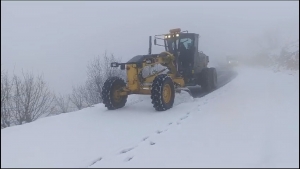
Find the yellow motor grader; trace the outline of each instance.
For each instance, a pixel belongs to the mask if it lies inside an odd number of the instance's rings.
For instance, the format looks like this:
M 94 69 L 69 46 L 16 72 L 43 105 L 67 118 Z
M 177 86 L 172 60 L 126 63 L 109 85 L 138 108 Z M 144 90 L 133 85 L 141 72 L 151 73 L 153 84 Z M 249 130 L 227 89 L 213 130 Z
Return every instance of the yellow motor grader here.
M 164 111 L 172 108 L 175 96 L 175 92 L 179 92 L 182 90 L 188 90 L 187 86 L 194 86 L 199 85 L 208 92 L 214 90 L 217 85 L 217 76 L 216 69 L 212 67 L 208 68 L 209 57 L 202 52 L 198 52 L 198 45 L 199 35 L 195 33 L 190 33 L 187 31 L 183 31 L 179 28 L 175 29 L 171 29 L 168 34 L 156 35 L 154 37 L 154 45 L 163 46 L 166 50 L 157 54 L 151 54 L 152 48 L 152 36 L 149 37 L 149 53 L 146 55 L 138 55 L 132 58 L 127 63 L 119 63 L 115 62 L 111 63 L 111 67 L 121 68 L 121 69 L 126 71 L 127 76 L 126 81 L 119 77 L 111 77 L 106 80 L 102 89 L 102 98 L 105 105 L 109 110 L 113 110 L 124 107 L 126 103 L 128 95 L 133 94 L 138 94 L 151 95 L 153 107 L 158 111 Z M 161 40 L 164 44 L 158 44 L 156 40 Z M 148 70 L 148 74 L 144 72 Z M 154 69 L 158 67 L 161 69 Z

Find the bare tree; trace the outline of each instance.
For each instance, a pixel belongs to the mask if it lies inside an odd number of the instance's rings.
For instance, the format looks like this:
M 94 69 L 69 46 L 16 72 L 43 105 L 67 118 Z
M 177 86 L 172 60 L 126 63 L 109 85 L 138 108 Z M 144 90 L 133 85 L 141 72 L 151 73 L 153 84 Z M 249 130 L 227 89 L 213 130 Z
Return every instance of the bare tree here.
M 98 95 L 99 93 L 95 91 L 92 85 L 95 85 L 95 83 L 92 84 L 87 82 L 89 82 L 88 80 L 85 85 L 80 85 L 75 87 L 73 86 L 72 94 L 69 96 L 71 103 L 73 103 L 78 110 L 81 110 L 82 108 L 89 107 L 100 102 L 102 100 L 98 100 L 101 98 Z
M 86 107 L 84 103 L 84 96 L 82 91 L 84 90 L 83 87 L 84 86 L 78 86 L 74 87 L 73 85 L 72 93 L 69 98 L 70 98 L 70 100 L 77 108 L 79 110 L 84 109 L 82 108 Z
M 91 106 L 100 102 L 99 100 L 98 93 L 96 91 L 95 92 L 91 86 L 90 85 L 88 80 L 85 84 L 85 85 L 79 87 L 78 89 L 80 93 L 83 98 L 83 100 L 86 106 L 90 107 Z
M 251 40 L 249 40 L 248 47 L 250 47 L 250 52 L 252 56 L 252 57 L 247 59 L 248 63 L 250 63 L 253 65 L 262 66 L 266 66 L 268 67 L 274 65 L 276 57 L 278 57 L 279 53 L 277 54 L 275 53 L 281 49 L 282 47 L 284 38 L 281 36 L 279 30 L 276 28 L 273 28 L 266 30 L 260 34 L 251 38 Z
M 55 102 L 57 109 L 58 112 L 56 113 L 65 113 L 69 112 L 70 99 L 69 96 L 64 96 L 60 94 L 57 96 L 55 96 Z
M 98 103 L 102 102 L 101 96 L 98 90 L 101 89 L 101 85 L 98 86 L 100 87 L 99 89 L 96 83 L 96 82 L 89 80 L 87 80 L 85 86 L 86 103 L 90 105 L 98 104 Z
M 110 63 L 113 62 L 120 62 L 122 58 L 118 58 L 113 55 L 114 54 L 108 55 L 106 51 L 105 52 L 103 56 L 103 57 L 98 56 L 87 66 L 88 70 L 87 72 L 88 78 L 87 83 L 86 85 L 89 93 L 90 99 L 89 98 L 90 104 L 96 104 L 102 102 L 101 95 L 102 88 L 107 78 L 114 76 L 118 76 L 124 78 L 125 78 L 125 72 L 123 71 L 119 68 L 114 68 L 110 67 Z
M 88 68 L 87 74 L 88 78 L 85 84 L 77 86 L 73 86 L 72 93 L 70 96 L 70 101 L 75 105 L 78 110 L 80 110 L 83 108 L 91 106 L 102 102 L 101 93 L 103 85 L 107 78 L 114 76 L 118 76 L 124 78 L 125 78 L 125 71 L 120 70 L 120 68 L 114 68 L 110 67 L 110 63 L 113 62 L 120 62 L 121 60 L 122 59 L 116 57 L 112 54 L 109 56 L 106 51 L 103 56 L 104 57 L 97 56 L 99 57 L 94 58 L 92 62 L 88 64 L 87 68 Z
M 9 79 L 7 72 L 3 72 L 2 68 L 1 70 L 1 129 L 4 128 L 11 126 L 12 118 L 12 116 L 10 108 L 9 103 L 11 99 L 11 94 L 12 84 L 10 80 Z
M 54 109 L 53 105 L 54 97 L 52 93 L 48 89 L 41 75 L 35 78 L 32 74 L 27 73 L 23 73 L 23 78 L 17 77 L 19 76 L 14 75 L 13 80 L 13 98 L 11 104 L 12 109 L 13 107 L 13 113 L 17 124 L 21 124 L 31 122 L 37 119 L 42 116 L 46 116 L 52 113 Z

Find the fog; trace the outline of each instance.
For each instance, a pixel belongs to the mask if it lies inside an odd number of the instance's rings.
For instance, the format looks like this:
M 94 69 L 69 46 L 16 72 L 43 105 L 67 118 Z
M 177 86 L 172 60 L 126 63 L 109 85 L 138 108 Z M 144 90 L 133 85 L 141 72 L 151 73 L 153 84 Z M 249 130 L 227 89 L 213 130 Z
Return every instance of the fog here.
M 31 71 L 37 74 L 43 73 L 45 78 L 52 90 L 63 93 L 71 92 L 71 86 L 83 83 L 86 79 L 87 64 L 96 56 L 101 56 L 106 50 L 126 61 L 137 54 L 148 54 L 148 36 L 166 33 L 173 28 L 178 28 L 200 34 L 199 48 L 213 60 L 222 60 L 227 55 L 235 54 L 250 57 L 258 51 L 261 46 L 259 42 L 262 41 L 266 32 L 276 36 L 276 45 L 279 46 L 299 37 L 299 1 L 270 1 L 262 2 L 258 1 L 246 2 L 240 1 L 208 2 L 204 1 L 194 2 L 127 2 L 110 2 L 92 1 L 88 2 L 80 1 L 60 2 L 56 1 L 50 2 L 1 2 L 1 65 L 3 69 L 20 74 L 22 70 Z M 163 47 L 153 46 L 153 53 L 161 52 Z

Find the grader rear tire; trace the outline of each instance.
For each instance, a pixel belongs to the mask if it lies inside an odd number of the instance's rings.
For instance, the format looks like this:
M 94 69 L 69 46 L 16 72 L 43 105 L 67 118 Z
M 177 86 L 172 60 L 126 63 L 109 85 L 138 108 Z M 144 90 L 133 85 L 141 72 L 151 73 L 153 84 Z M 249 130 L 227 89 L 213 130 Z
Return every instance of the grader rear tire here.
M 201 88 L 203 88 L 205 92 L 210 92 L 211 90 L 211 82 L 212 82 L 210 74 L 210 70 L 209 68 L 205 68 L 201 71 L 200 76 L 200 82 Z
M 169 109 L 173 107 L 175 95 L 175 89 L 174 84 L 172 80 L 169 76 L 165 74 L 160 74 L 162 75 L 159 75 L 153 80 L 151 92 L 151 96 L 153 107 L 154 107 L 156 111 L 164 111 Z
M 211 67 L 210 69 L 209 67 L 209 75 L 210 73 L 209 77 L 210 75 L 211 85 L 211 90 L 215 90 L 217 87 L 217 75 L 216 68 Z
M 210 92 L 216 89 L 217 87 L 217 73 L 215 68 L 211 67 L 212 68 L 204 68 L 200 74 L 199 81 L 199 82 L 201 86 L 205 91 L 206 92 Z
M 119 77 L 111 77 L 107 79 L 102 89 L 102 94 L 101 92 L 103 103 L 108 110 L 113 110 L 124 107 L 127 101 L 128 95 L 124 96 L 120 96 L 117 91 L 118 90 L 126 86 L 126 84 L 124 80 Z

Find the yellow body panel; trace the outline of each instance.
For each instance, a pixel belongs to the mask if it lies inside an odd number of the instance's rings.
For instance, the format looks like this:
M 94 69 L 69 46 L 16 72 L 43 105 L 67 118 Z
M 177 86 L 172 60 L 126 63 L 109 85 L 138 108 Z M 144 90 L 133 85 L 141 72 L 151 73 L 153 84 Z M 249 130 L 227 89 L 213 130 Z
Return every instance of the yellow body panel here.
M 121 90 L 119 94 L 121 95 L 136 94 L 143 94 L 150 95 L 151 93 L 151 85 L 153 81 L 157 75 L 164 71 L 164 70 L 160 71 L 153 75 L 146 77 L 143 82 L 140 82 L 139 78 L 138 77 L 139 74 L 142 70 L 142 68 L 138 68 L 136 64 L 128 64 L 126 65 L 127 81 L 127 86 Z M 175 59 L 174 55 L 168 52 L 163 52 L 157 56 L 152 63 L 148 64 L 146 63 L 142 63 L 142 67 L 149 66 L 149 65 L 162 64 L 162 65 L 167 67 L 170 71 L 171 72 L 167 74 L 172 78 L 173 81 L 177 86 L 184 87 L 185 85 L 184 79 L 180 77 L 176 77 L 175 75 L 177 72 L 176 68 L 173 62 Z M 147 84 L 148 85 L 143 85 L 143 84 Z
M 127 66 L 126 64 L 127 74 L 127 88 L 132 92 L 138 91 L 140 86 L 140 83 L 138 79 L 138 73 L 139 73 L 137 68 L 135 64 L 128 64 Z

